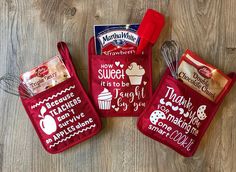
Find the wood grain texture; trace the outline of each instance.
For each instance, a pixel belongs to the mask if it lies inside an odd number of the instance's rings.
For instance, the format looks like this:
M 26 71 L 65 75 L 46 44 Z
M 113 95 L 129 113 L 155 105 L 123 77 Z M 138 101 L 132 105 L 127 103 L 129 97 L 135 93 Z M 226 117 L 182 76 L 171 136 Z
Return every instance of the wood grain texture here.
M 1 0 L 0 5 L 0 41 L 0 56 L 1 62 L 0 75 L 9 72 L 19 73 L 29 69 L 57 53 L 56 44 L 60 39 L 68 42 L 75 65 L 83 85 L 87 90 L 87 45 L 90 38 L 93 34 L 93 24 L 134 23 L 140 22 L 147 8 L 153 8 L 165 14 L 166 18 L 165 28 L 153 49 L 153 87 L 156 88 L 165 68 L 165 64 L 160 57 L 160 47 L 163 41 L 169 39 L 177 40 L 183 49 L 188 48 L 196 52 L 207 61 L 226 72 L 235 71 L 236 67 L 236 14 L 235 10 L 236 6 L 235 0 L 198 0 L 194 1 L 184 0 L 175 0 L 171 1 L 165 0 L 126 0 L 89 0 L 85 1 L 81 0 L 30 0 L 26 1 L 14 0 Z M 192 171 L 227 172 L 236 171 L 235 155 L 236 149 L 236 113 L 236 88 L 234 87 L 223 103 L 203 139 L 196 154 L 191 158 L 184 158 L 167 147 L 144 136 L 136 128 L 136 118 L 111 118 L 103 119 L 103 129 L 101 133 L 91 139 L 57 155 L 50 155 L 44 151 L 18 98 L 7 94 L 0 90 L 0 171 L 35 172 L 53 171 L 64 172 L 80 171 L 87 172 L 93 171 L 100 172 L 158 172 L 187 172 Z
M 236 10 L 235 12 L 236 1 L 230 0 L 232 1 L 225 1 L 225 7 L 224 9 L 226 14 L 225 16 L 226 24 L 225 22 L 226 30 L 226 46 L 227 48 L 232 50 L 236 50 L 236 41 L 235 36 L 236 38 L 236 34 L 235 29 L 236 31 L 236 25 L 230 23 L 234 23 L 236 20 Z

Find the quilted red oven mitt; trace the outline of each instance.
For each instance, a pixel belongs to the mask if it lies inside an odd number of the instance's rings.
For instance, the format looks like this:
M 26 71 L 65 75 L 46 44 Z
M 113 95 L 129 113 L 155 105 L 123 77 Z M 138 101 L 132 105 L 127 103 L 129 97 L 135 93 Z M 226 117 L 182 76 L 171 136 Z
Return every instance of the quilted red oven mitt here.
M 151 46 L 149 46 L 144 50 L 144 54 L 136 55 L 96 55 L 95 51 L 94 40 L 95 39 L 91 38 L 88 47 L 89 79 L 90 95 L 92 100 L 100 115 L 104 117 L 123 116 L 139 116 L 146 106 L 151 98 L 152 92 L 152 53 Z
M 233 79 L 228 89 L 217 103 L 215 103 L 206 98 L 191 88 L 184 84 L 179 80 L 174 79 L 170 74 L 170 70 L 167 70 L 164 75 L 162 79 L 149 104 L 138 120 L 137 124 L 138 128 L 141 132 L 149 137 L 166 145 L 170 147 L 179 153 L 185 156 L 192 156 L 195 152 L 206 130 L 211 122 L 224 98 L 230 90 L 234 83 L 236 79 L 236 74 L 231 72 L 228 76 Z
M 70 74 L 71 78 L 70 78 L 55 86 L 30 98 L 25 98 L 20 87 L 19 86 L 19 91 L 21 95 L 21 100 L 28 115 L 33 125 L 44 148 L 50 153 L 58 153 L 63 151 L 77 144 L 90 138 L 99 132 L 101 128 L 100 120 L 97 113 L 93 107 L 80 82 L 74 69 L 68 47 L 64 42 L 58 42 L 58 49 L 65 64 Z

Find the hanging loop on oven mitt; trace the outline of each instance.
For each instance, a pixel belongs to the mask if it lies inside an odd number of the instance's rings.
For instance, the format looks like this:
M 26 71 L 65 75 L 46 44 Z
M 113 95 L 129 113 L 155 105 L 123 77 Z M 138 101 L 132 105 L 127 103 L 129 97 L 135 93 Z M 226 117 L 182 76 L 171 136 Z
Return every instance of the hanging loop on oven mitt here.
M 136 55 L 96 55 L 95 50 L 94 42 L 94 38 L 91 38 L 88 45 L 88 49 L 89 79 L 89 90 L 91 98 L 100 115 L 104 117 L 121 116 L 139 116 L 145 108 L 149 101 L 152 95 L 152 53 L 151 46 L 149 46 L 144 50 L 144 54 Z
M 140 116 L 138 120 L 137 126 L 140 131 L 147 136 L 168 146 L 184 156 L 188 157 L 194 154 L 206 130 L 211 122 L 224 98 L 230 90 L 234 83 L 236 79 L 236 74 L 231 72 L 228 76 L 233 79 L 228 89 L 217 103 L 211 101 L 183 83 L 183 82 L 172 77 L 168 68 L 165 73 L 148 106 Z
M 71 60 L 71 57 L 67 45 L 63 42 L 59 42 L 57 46 L 62 58 L 71 76 L 72 77 L 68 79 L 51 88 L 32 97 L 28 98 L 21 96 L 21 100 L 26 111 L 35 129 L 42 144 L 46 151 L 50 153 L 58 153 L 63 151 L 79 143 L 88 139 L 96 134 L 100 131 L 101 127 L 101 123 L 98 115 L 91 103 L 82 86 L 78 78 Z M 20 87 L 19 92 L 22 96 L 22 91 Z

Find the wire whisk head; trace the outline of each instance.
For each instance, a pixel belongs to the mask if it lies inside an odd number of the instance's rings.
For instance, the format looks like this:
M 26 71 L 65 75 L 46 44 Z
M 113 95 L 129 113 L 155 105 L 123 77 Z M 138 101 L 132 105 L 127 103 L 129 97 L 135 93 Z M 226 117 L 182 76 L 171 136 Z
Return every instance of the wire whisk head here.
M 178 77 L 178 63 L 180 55 L 180 49 L 177 43 L 173 40 L 169 40 L 167 41 L 166 41 L 162 44 L 161 49 L 161 53 L 167 65 L 170 70 L 172 76 L 177 79 Z
M 0 77 L 0 89 L 1 89 L 7 93 L 17 96 L 20 96 L 19 89 L 17 88 L 20 88 L 22 98 L 23 97 L 28 98 L 32 96 L 32 94 L 31 92 L 24 84 L 20 79 L 19 77 L 15 75 L 10 73 L 7 73 Z

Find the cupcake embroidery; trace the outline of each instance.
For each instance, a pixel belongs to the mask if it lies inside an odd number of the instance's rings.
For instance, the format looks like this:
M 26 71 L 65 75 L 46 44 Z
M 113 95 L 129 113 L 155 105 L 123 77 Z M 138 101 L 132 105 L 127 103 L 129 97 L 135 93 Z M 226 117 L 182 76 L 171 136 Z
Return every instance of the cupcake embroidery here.
M 126 70 L 126 74 L 128 75 L 131 85 L 141 85 L 143 74 L 144 76 L 145 72 L 144 68 L 140 65 L 139 66 L 136 62 L 132 62 L 128 67 Z
M 109 89 L 104 88 L 104 89 L 98 96 L 98 101 L 99 109 L 104 110 L 109 110 L 111 107 L 112 94 L 107 90 Z

